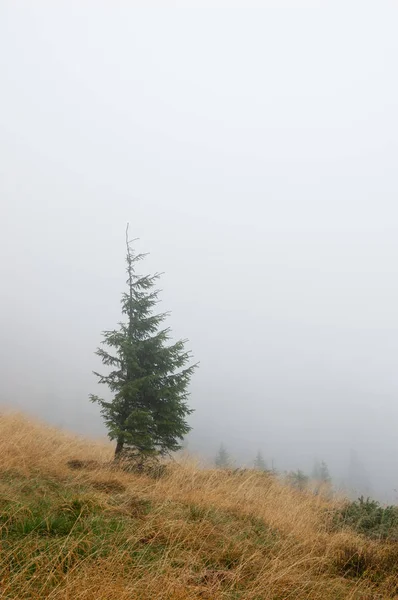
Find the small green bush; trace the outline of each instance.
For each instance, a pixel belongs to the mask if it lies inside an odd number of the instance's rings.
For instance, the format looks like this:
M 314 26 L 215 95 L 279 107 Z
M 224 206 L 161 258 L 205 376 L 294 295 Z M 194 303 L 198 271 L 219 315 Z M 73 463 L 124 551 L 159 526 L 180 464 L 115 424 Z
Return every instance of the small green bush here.
M 374 539 L 388 539 L 394 541 L 398 541 L 398 506 L 390 506 L 382 507 L 379 502 L 362 496 L 357 500 L 346 504 L 338 513 L 336 517 L 336 522 L 341 526 L 349 526 L 359 533 L 363 534 Z

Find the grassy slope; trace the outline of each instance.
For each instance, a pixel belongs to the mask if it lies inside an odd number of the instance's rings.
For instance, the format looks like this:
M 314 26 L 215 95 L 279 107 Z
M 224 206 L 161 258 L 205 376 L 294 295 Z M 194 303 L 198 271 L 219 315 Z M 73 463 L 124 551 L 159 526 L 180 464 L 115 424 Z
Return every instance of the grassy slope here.
M 158 480 L 111 470 L 105 466 L 113 453 L 109 446 L 85 442 L 18 415 L 1 415 L 0 420 L 0 519 L 1 531 L 0 598 L 29 599 L 142 600 L 165 599 L 257 600 L 316 599 L 320 600 L 398 598 L 398 545 L 369 541 L 349 531 L 334 531 L 330 524 L 334 506 L 319 498 L 286 488 L 273 478 L 257 472 L 234 474 L 200 469 L 191 465 L 174 465 L 167 477 Z M 95 459 L 105 465 L 93 470 L 72 470 L 66 465 L 69 459 Z

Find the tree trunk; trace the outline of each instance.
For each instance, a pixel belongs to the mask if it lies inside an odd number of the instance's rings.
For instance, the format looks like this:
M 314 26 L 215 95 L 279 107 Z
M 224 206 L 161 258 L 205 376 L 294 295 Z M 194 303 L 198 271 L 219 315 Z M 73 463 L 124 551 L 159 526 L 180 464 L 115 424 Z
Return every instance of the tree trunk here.
M 114 460 L 116 460 L 119 458 L 124 446 L 124 442 L 123 440 L 119 438 L 117 441 L 117 442 L 115 450 Z

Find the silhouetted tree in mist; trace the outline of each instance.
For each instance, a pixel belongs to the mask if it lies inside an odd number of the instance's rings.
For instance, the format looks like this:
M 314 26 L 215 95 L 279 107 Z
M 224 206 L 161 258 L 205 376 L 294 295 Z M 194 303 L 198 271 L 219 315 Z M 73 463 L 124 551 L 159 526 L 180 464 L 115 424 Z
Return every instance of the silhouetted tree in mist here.
M 320 462 L 316 461 L 313 470 L 312 475 L 312 479 L 317 482 L 324 484 L 331 484 L 331 478 L 328 467 L 325 461 Z
M 315 461 L 312 473 L 312 479 L 315 485 L 314 489 L 314 493 L 317 494 L 322 493 L 330 497 L 332 493 L 332 479 L 330 475 L 328 467 L 325 461 Z
M 254 468 L 261 471 L 266 471 L 267 469 L 267 465 L 265 461 L 261 452 L 259 450 L 254 461 Z
M 215 458 L 215 464 L 217 468 L 226 468 L 230 466 L 231 466 L 231 460 L 228 452 L 223 444 L 222 443 Z
M 287 478 L 288 483 L 293 487 L 301 491 L 305 490 L 308 486 L 309 482 L 309 477 L 302 471 L 299 469 L 296 471 L 292 471 L 288 473 Z

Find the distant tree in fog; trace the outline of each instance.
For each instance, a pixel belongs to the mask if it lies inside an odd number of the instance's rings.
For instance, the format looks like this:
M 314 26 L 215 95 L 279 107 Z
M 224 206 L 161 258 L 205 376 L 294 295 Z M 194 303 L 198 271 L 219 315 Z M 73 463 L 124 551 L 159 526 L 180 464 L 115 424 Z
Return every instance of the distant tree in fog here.
M 226 468 L 230 466 L 231 464 L 231 460 L 228 452 L 223 444 L 222 443 L 215 458 L 215 464 L 217 468 Z
M 312 473 L 312 478 L 314 485 L 315 483 L 313 490 L 315 494 L 321 493 L 331 498 L 332 492 L 332 479 L 330 475 L 328 467 L 325 461 L 315 461 Z
M 293 487 L 301 491 L 305 490 L 308 486 L 309 482 L 309 477 L 302 471 L 299 469 L 296 471 L 292 471 L 288 473 L 287 478 L 288 483 Z
M 261 471 L 266 471 L 267 469 L 267 465 L 265 461 L 261 452 L 259 450 L 254 461 L 254 468 Z
M 103 364 L 111 369 L 106 375 L 95 373 L 101 383 L 108 386 L 113 395 L 113 400 L 107 401 L 95 395 L 90 396 L 91 401 L 99 404 L 111 439 L 116 441 L 115 458 L 119 457 L 124 450 L 139 458 L 166 454 L 179 449 L 181 441 L 190 429 L 185 419 L 192 411 L 187 405 L 189 383 L 196 365 L 187 365 L 191 359 L 190 353 L 185 350 L 185 341 L 168 344 L 170 337 L 170 328 L 159 329 L 168 313 L 154 314 L 153 310 L 158 301 L 158 292 L 154 287 L 160 274 L 142 276 L 136 273 L 136 266 L 146 255 L 134 253 L 128 238 L 128 226 L 126 232 L 127 291 L 122 295 L 122 313 L 125 319 L 116 330 L 103 332 L 103 345 L 110 349 L 99 348 L 96 353 L 101 359 Z
M 320 462 L 316 461 L 313 470 L 312 475 L 312 479 L 317 482 L 324 484 L 331 484 L 331 478 L 328 467 L 325 461 Z

